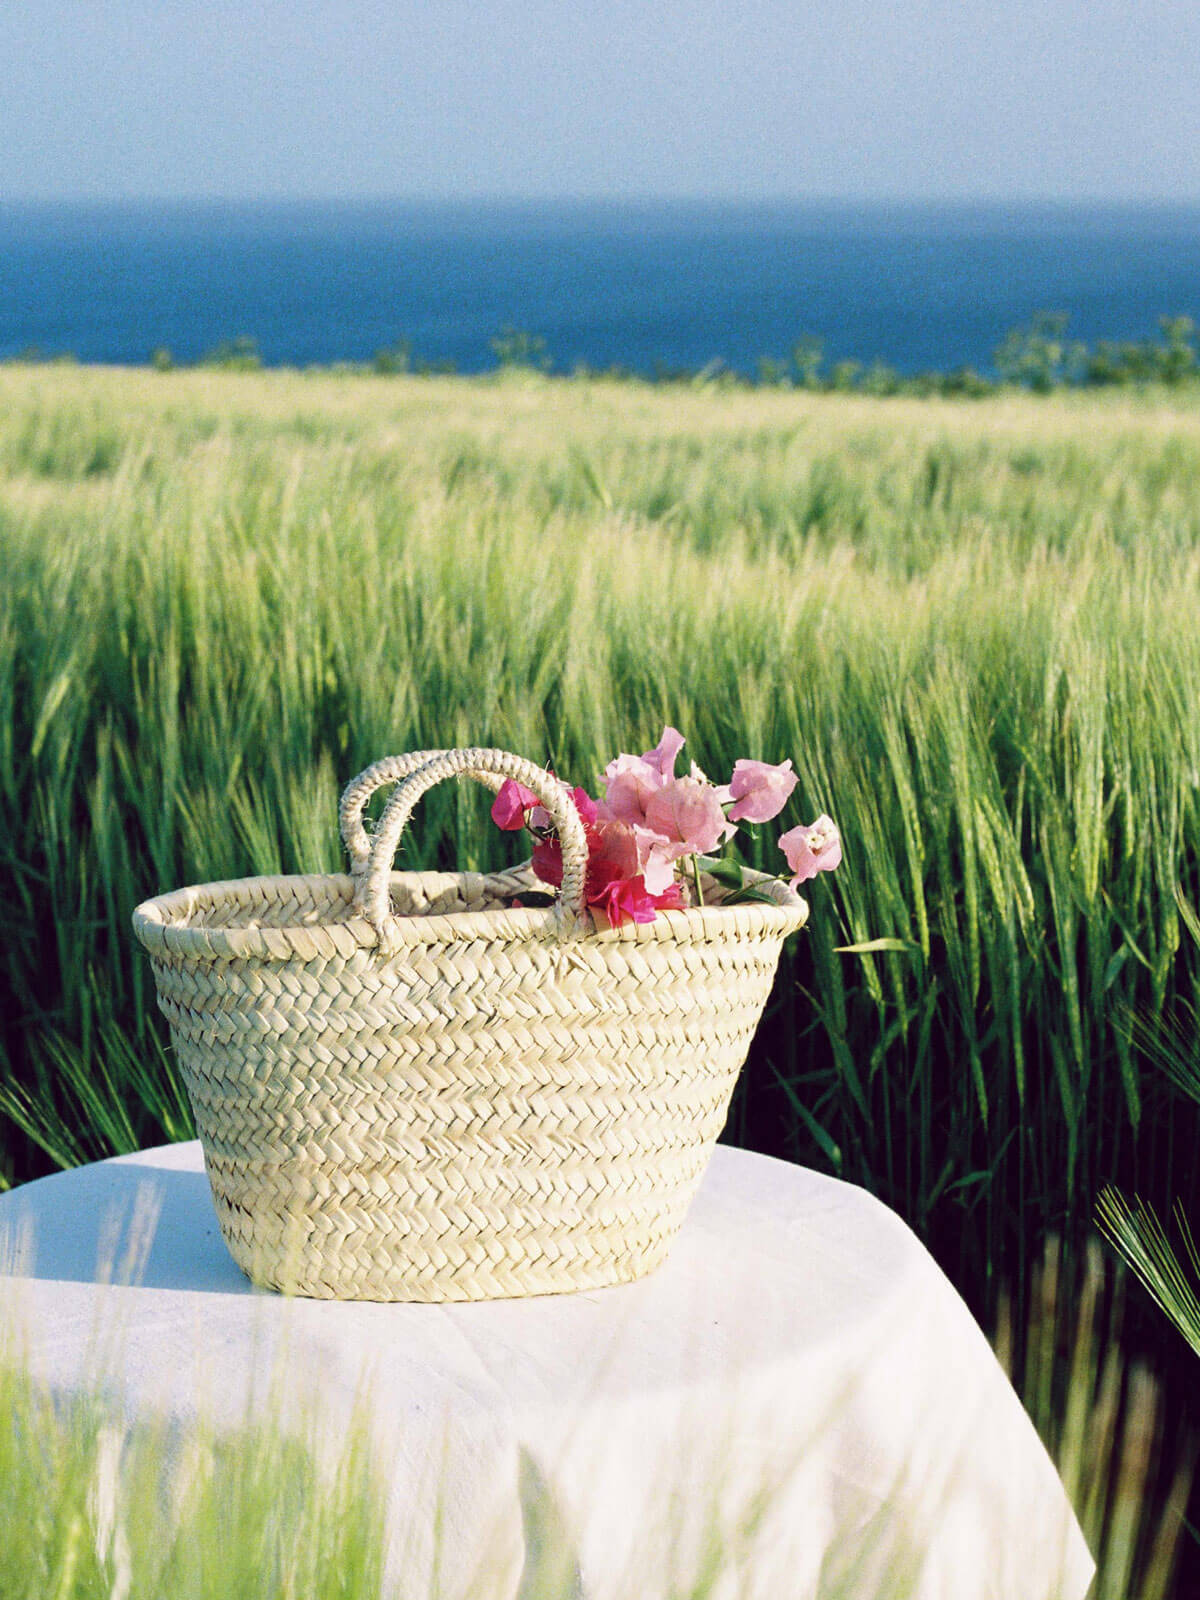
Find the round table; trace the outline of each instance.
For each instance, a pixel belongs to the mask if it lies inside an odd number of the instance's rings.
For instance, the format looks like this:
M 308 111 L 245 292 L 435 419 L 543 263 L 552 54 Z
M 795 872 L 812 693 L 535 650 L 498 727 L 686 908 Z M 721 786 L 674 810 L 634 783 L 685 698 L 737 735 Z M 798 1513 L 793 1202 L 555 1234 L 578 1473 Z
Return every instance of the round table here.
M 446 1600 L 471 1593 L 482 1565 L 497 1596 L 531 1596 L 549 1560 L 568 1572 L 563 1595 L 644 1600 L 682 1591 L 719 1542 L 728 1564 L 712 1595 L 794 1600 L 834 1594 L 880 1600 L 895 1589 L 916 1600 L 1083 1600 L 1094 1568 L 1054 1468 L 976 1323 L 922 1245 L 894 1214 L 862 1190 L 775 1160 L 719 1146 L 668 1262 L 641 1283 L 573 1295 L 445 1306 L 304 1301 L 253 1290 L 226 1252 L 216 1224 L 198 1142 L 153 1149 L 36 1181 L 0 1197 L 0 1271 L 8 1275 L 0 1318 L 17 1324 L 35 1376 L 64 1398 L 96 1383 L 98 1329 L 120 1329 L 106 1344 L 109 1387 L 128 1418 L 233 1428 L 265 1404 L 310 1417 L 314 1395 L 332 1448 L 352 1416 L 365 1414 L 388 1491 L 389 1593 L 427 1599 L 435 1560 Z

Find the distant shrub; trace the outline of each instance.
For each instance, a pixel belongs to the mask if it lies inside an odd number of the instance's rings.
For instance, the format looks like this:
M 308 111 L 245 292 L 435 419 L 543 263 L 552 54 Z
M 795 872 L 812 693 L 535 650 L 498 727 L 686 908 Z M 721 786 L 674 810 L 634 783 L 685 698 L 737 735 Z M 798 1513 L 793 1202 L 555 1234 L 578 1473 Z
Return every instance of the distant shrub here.
M 656 384 L 667 384 L 692 383 L 698 378 L 700 369 L 683 365 L 670 364 L 660 359 L 655 359 L 652 365 L 651 373 L 652 381 Z
M 35 364 L 69 366 L 78 365 L 78 357 L 71 351 L 53 352 L 44 351 L 40 346 L 35 344 L 24 347 L 4 359 L 7 363 L 22 365 Z
M 1040 395 L 1064 388 L 1159 383 L 1175 387 L 1200 380 L 1200 346 L 1196 321 L 1182 313 L 1158 318 L 1159 339 L 1086 342 L 1067 339 L 1068 313 L 1037 311 L 1028 323 L 1009 331 L 994 351 L 995 376 L 969 366 L 904 374 L 878 358 L 867 364 L 847 357 L 827 366 L 824 340 L 808 333 L 797 339 L 788 358 L 760 356 L 752 377 L 716 357 L 701 368 L 655 359 L 647 378 L 651 383 L 723 387 L 797 388 L 815 392 L 853 392 L 871 396 L 979 398 L 994 392 L 998 381 Z M 416 359 L 408 338 L 378 350 L 370 362 L 336 361 L 306 368 L 314 373 L 453 375 L 459 370 L 454 359 Z M 551 373 L 554 365 L 543 337 L 507 324 L 488 344 L 501 371 Z M 264 364 L 255 339 L 243 335 L 223 342 L 202 357 L 198 365 L 238 371 L 256 370 Z M 601 369 L 577 359 L 570 374 L 581 379 L 603 377 L 611 381 L 646 382 L 647 374 L 616 364 Z M 52 354 L 32 345 L 1 359 L 16 363 L 71 363 L 77 359 L 69 353 Z M 169 349 L 159 346 L 148 358 L 153 370 L 170 371 L 176 364 Z
M 759 358 L 757 365 L 757 383 L 763 387 L 791 387 L 792 379 L 789 363 L 775 358 L 763 356 Z
M 1173 317 L 1161 317 L 1158 322 L 1166 342 L 1159 356 L 1159 376 L 1165 383 L 1174 384 L 1196 377 L 1200 368 L 1200 361 L 1195 343 L 1196 325 L 1190 316 L 1178 315 Z
M 410 371 L 412 363 L 411 343 L 406 339 L 400 339 L 393 346 L 379 350 L 373 358 L 372 369 L 376 374 L 389 376 L 403 374 Z
M 941 393 L 948 396 L 961 396 L 971 398 L 983 397 L 993 391 L 994 385 L 986 378 L 969 366 L 963 366 L 953 370 L 942 378 L 940 386 Z
M 1158 319 L 1164 342 L 1102 341 L 1087 356 L 1084 381 L 1095 386 L 1158 382 L 1175 386 L 1200 376 L 1200 364 L 1195 341 L 1196 327 L 1191 317 L 1179 315 Z
M 545 339 L 538 335 L 507 325 L 488 343 L 501 368 L 549 371 L 552 364 L 548 353 Z
M 1068 318 L 1068 313 L 1043 311 L 1035 314 L 1028 325 L 1011 330 L 994 352 L 995 367 L 1004 381 L 1042 394 L 1062 385 L 1066 377 L 1067 349 L 1064 341 Z
M 229 340 L 223 341 L 214 349 L 201 358 L 199 365 L 235 371 L 251 371 L 260 369 L 263 363 L 256 340 L 248 336 L 242 335 Z
M 859 385 L 862 392 L 875 396 L 893 395 L 900 391 L 904 382 L 894 368 L 887 364 L 877 360 L 861 374 Z
M 820 387 L 820 372 L 824 357 L 824 340 L 810 335 L 803 335 L 792 348 L 792 363 L 796 373 L 799 387 L 806 389 L 815 389 Z

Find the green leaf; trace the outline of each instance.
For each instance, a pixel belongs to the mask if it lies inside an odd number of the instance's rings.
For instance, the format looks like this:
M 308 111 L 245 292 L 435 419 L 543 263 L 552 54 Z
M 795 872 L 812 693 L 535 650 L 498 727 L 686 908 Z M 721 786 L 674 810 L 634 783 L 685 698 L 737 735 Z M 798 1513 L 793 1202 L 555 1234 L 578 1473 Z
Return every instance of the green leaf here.
M 722 903 L 727 906 L 740 903 L 755 902 L 776 905 L 777 901 L 757 884 L 748 884 L 728 895 Z
M 733 889 L 740 889 L 744 883 L 743 869 L 738 863 L 725 859 L 713 859 L 700 857 L 700 867 L 702 872 L 717 882 Z
M 843 1155 L 839 1146 L 798 1097 L 792 1099 L 793 1107 L 822 1151 L 830 1162 L 835 1171 L 842 1171 Z

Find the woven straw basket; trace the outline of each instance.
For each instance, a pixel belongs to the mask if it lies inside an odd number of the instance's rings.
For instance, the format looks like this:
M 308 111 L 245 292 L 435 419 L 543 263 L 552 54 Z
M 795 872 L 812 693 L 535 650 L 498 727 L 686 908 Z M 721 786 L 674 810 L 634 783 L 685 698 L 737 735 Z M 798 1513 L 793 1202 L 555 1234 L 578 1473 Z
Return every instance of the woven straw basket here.
M 142 903 L 133 916 L 136 935 L 147 950 L 191 1101 L 222 1233 L 236 1262 L 255 1283 L 318 1298 L 433 1301 L 468 1300 L 595 1288 L 637 1278 L 659 1264 L 679 1228 L 726 1116 L 730 1096 L 770 988 L 783 938 L 805 922 L 807 904 L 776 879 L 761 884 L 773 903 L 719 904 L 722 891 L 709 879 L 704 907 L 659 913 L 652 923 L 594 930 L 582 910 L 587 838 L 568 790 L 544 769 L 499 750 L 424 751 L 375 763 L 343 793 L 340 819 L 353 875 L 260 877 L 188 888 Z M 392 873 L 393 856 L 415 804 L 434 783 L 467 775 L 495 790 L 509 776 L 539 794 L 563 844 L 563 895 L 551 909 L 513 907 L 513 898 L 539 887 L 528 866 L 496 874 Z M 363 828 L 363 808 L 373 790 L 397 784 L 372 839 Z

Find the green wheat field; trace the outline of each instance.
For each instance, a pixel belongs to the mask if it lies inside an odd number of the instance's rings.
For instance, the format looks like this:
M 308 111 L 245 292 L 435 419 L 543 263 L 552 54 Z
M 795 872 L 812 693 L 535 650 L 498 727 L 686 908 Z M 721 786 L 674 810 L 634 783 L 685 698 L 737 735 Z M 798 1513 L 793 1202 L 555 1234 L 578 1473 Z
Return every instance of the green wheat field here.
M 504 373 L 489 379 L 0 365 L 0 1183 L 191 1133 L 188 1112 L 128 919 L 139 899 L 188 883 L 258 873 L 341 870 L 335 806 L 342 783 L 381 754 L 452 744 L 503 745 L 589 787 L 613 752 L 649 748 L 669 721 L 716 780 L 741 756 L 793 760 L 801 780 L 780 828 L 828 811 L 842 827 L 844 866 L 808 886 L 813 914 L 786 960 L 736 1097 L 726 1138 L 866 1184 L 915 1227 L 999 1342 L 1104 1555 L 1101 1600 L 1165 1596 L 1188 1470 L 1179 1426 L 1161 1463 L 1147 1436 L 1188 1399 L 1168 1333 L 1133 1329 L 1160 1376 L 1119 1354 L 1122 1287 L 1096 1255 L 1095 1200 L 1108 1182 L 1200 1219 L 1196 1106 L 1176 1093 L 1164 1065 L 1194 1052 L 1200 966 L 1200 392 L 1194 387 L 925 400 Z M 405 848 L 405 865 L 487 868 L 515 859 L 481 795 L 465 785 L 429 795 Z M 59 1566 L 71 1523 L 67 1490 L 28 1593 L 92 1594 Z M 752 864 L 782 870 L 770 826 L 748 850 Z M 899 947 L 876 954 L 840 954 L 837 947 L 884 937 Z M 20 1493 L 51 1505 L 46 1482 L 26 1470 Z M 64 1484 L 84 1471 L 64 1434 Z

